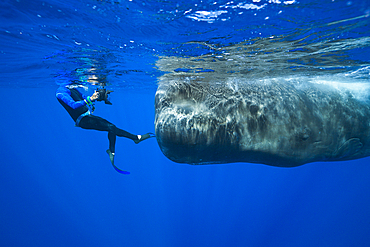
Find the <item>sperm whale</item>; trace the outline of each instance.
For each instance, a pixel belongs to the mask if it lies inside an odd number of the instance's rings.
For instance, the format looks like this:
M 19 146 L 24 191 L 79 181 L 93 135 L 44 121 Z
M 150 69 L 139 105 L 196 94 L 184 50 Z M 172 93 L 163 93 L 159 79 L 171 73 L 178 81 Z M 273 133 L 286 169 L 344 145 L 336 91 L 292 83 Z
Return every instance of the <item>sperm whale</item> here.
M 165 75 L 157 90 L 155 98 L 155 130 L 159 146 L 163 153 L 172 161 L 197 165 L 239 162 L 258 163 L 281 167 L 292 167 L 319 161 L 339 161 L 357 159 L 370 155 L 370 105 L 357 97 L 344 87 L 333 86 L 327 83 L 309 82 L 304 83 L 294 82 L 280 78 L 250 81 L 241 79 L 228 79 L 221 82 L 207 80 L 203 76 Z

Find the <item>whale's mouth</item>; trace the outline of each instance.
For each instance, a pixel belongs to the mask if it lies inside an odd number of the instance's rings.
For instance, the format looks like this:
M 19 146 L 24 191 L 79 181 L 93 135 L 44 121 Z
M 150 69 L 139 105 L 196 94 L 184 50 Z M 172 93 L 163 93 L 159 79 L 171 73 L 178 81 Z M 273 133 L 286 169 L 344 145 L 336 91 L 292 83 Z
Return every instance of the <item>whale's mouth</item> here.
M 236 125 L 236 121 L 231 119 L 224 107 L 226 100 L 218 97 L 211 93 L 205 93 L 213 90 L 207 85 L 195 82 L 189 83 L 183 83 L 179 81 L 175 85 L 168 87 L 166 91 L 157 90 L 155 105 L 156 111 L 155 126 L 157 138 L 162 151 L 171 159 L 177 162 L 194 164 L 199 163 L 218 163 L 219 158 L 205 157 L 208 156 L 218 156 L 214 153 L 222 154 L 231 152 L 226 149 L 232 146 L 237 150 L 239 134 L 235 133 L 238 129 Z M 177 150 L 175 155 L 167 151 L 169 148 Z

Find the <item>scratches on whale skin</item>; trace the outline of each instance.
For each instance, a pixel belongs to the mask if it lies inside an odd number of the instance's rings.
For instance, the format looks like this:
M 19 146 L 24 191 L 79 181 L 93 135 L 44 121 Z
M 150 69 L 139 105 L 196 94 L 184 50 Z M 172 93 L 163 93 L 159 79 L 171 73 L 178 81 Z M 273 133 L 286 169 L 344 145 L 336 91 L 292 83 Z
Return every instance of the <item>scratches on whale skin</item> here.
M 158 88 L 155 99 L 155 127 L 158 143 L 164 154 L 172 160 L 179 163 L 200 164 L 226 163 L 237 162 L 260 163 L 274 166 L 291 167 L 317 161 L 333 161 L 353 159 L 365 157 L 370 155 L 370 142 L 365 137 L 360 140 L 355 136 L 370 137 L 370 106 L 348 96 L 348 97 L 326 86 L 307 83 L 304 87 L 284 81 L 280 82 L 276 80 L 269 82 L 244 82 L 232 87 L 224 83 L 210 83 L 199 78 L 175 78 L 171 77 L 172 82 Z

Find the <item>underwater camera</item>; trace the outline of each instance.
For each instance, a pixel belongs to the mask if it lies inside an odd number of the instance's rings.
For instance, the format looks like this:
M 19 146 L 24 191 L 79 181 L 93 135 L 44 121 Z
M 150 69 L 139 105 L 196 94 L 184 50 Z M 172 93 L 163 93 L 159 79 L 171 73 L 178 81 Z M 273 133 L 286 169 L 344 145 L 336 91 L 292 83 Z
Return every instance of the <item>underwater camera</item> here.
M 109 100 L 108 98 L 110 93 L 114 91 L 108 90 L 107 90 L 104 88 L 101 88 L 96 90 L 98 93 L 99 91 L 99 99 L 98 97 L 97 101 L 104 101 L 106 105 L 107 104 L 112 105 L 112 104 Z

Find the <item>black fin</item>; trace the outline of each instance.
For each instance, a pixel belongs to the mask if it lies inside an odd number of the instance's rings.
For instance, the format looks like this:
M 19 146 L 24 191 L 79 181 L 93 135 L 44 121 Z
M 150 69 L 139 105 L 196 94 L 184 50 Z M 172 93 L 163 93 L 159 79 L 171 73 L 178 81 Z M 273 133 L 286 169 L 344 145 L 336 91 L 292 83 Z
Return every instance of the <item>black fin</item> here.
M 105 151 L 108 153 L 106 154 L 108 154 L 112 165 L 116 171 L 122 174 L 130 174 L 130 172 L 122 170 L 118 168 L 114 165 L 114 156 L 109 149 Z
M 133 141 L 137 144 L 140 143 L 140 142 L 153 137 L 156 137 L 155 134 L 151 133 L 146 133 L 148 134 L 141 135 L 141 139 Z

